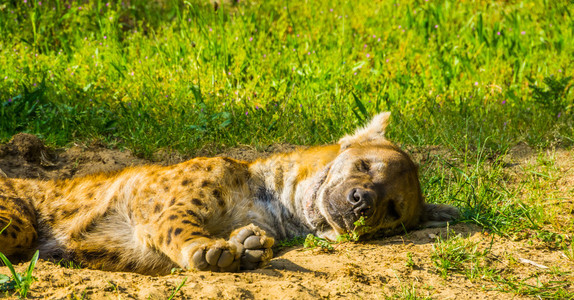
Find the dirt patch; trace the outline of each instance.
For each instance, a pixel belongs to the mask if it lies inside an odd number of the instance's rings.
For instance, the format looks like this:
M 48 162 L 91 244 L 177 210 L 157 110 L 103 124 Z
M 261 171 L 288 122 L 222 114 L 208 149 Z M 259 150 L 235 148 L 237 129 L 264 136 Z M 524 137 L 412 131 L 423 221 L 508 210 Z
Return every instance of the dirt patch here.
M 405 234 L 362 243 L 349 243 L 335 244 L 333 252 L 320 249 L 306 249 L 301 246 L 278 248 L 276 256 L 266 269 L 237 273 L 177 272 L 172 275 L 156 277 L 130 273 L 108 272 L 64 266 L 46 261 L 39 261 L 33 275 L 38 279 L 32 286 L 29 298 L 54 299 L 167 299 L 182 282 L 186 281 L 175 299 L 364 299 L 429 297 L 439 299 L 491 299 L 528 297 L 504 292 L 506 287 L 481 278 L 473 278 L 456 272 L 447 278 L 441 277 L 431 255 L 438 239 L 444 240 L 463 237 L 466 242 L 475 243 L 477 251 L 490 250 L 485 263 L 499 272 L 536 287 L 537 278 L 552 283 L 552 273 L 544 272 L 545 267 L 567 272 L 559 280 L 573 281 L 574 263 L 561 251 L 538 247 L 525 241 L 511 241 L 502 237 L 490 235 L 477 226 L 469 224 L 457 224 L 449 228 L 438 228 L 418 230 Z M 134 156 L 130 152 L 104 148 L 100 145 L 75 145 L 68 149 L 49 149 L 36 137 L 20 133 L 9 142 L 0 146 L 0 170 L 9 177 L 52 179 L 74 177 L 96 172 L 114 171 L 128 166 L 152 163 Z M 574 157 L 569 151 L 554 151 L 553 158 L 557 175 L 556 190 L 564 197 L 574 192 Z M 260 152 L 246 145 L 220 154 L 248 160 L 274 153 L 292 150 L 295 146 L 277 145 Z M 512 164 L 523 165 L 536 160 L 536 152 L 529 149 L 519 149 L 516 155 L 511 155 Z M 177 153 L 161 152 L 154 156 L 164 164 L 175 163 L 187 159 Z M 21 273 L 27 266 L 27 262 L 16 266 Z M 7 267 L 0 267 L 0 274 L 8 274 Z M 433 153 L 440 155 L 440 149 L 431 149 Z M 0 297 L 13 298 L 8 292 Z

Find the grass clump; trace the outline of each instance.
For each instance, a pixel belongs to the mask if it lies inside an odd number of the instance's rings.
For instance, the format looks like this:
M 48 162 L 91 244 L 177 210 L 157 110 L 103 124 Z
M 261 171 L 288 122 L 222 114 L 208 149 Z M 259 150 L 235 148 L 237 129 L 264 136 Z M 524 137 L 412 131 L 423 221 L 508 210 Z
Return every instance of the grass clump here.
M 477 270 L 484 269 L 485 259 L 490 249 L 488 248 L 482 251 L 478 250 L 478 243 L 472 242 L 458 235 L 449 239 L 448 237 L 444 240 L 439 236 L 433 245 L 431 259 L 438 273 L 445 279 L 453 272 L 464 273 L 470 280 L 476 277 Z
M 393 295 L 392 296 L 384 295 L 384 298 L 388 300 L 394 299 L 409 300 L 429 300 L 433 298 L 429 296 L 421 296 L 419 291 L 418 293 L 414 283 L 411 285 L 404 284 L 400 286 L 400 290 L 398 291 L 394 291 Z
M 39 257 L 39 251 L 36 251 L 32 258 L 28 267 L 25 272 L 21 274 L 16 272 L 13 265 L 10 261 L 4 254 L 0 253 L 0 259 L 9 270 L 12 276 L 11 277 L 6 275 L 0 274 L 0 291 L 8 291 L 13 290 L 17 293 L 20 298 L 26 298 L 30 288 L 31 284 L 36 280 L 32 274 Z M 9 224 L 0 231 L 0 235 L 7 227 L 11 224 Z
M 319 249 L 323 251 L 324 252 L 331 252 L 335 250 L 333 246 L 333 242 L 331 242 L 323 238 L 318 237 L 312 234 L 308 234 L 305 239 L 304 243 L 303 244 L 304 248 L 313 249 Z
M 354 227 L 354 229 L 347 233 L 337 236 L 337 242 L 349 242 L 347 241 L 355 242 L 359 241 L 361 235 L 370 231 L 371 227 L 367 225 L 366 224 L 366 218 L 362 215 L 358 220 L 353 223 Z

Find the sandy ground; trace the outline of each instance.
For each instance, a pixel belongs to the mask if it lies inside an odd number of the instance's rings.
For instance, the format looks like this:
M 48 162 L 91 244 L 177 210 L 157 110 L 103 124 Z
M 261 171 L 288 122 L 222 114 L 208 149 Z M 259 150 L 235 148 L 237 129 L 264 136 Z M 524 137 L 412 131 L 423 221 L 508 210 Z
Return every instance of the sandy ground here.
M 334 245 L 334 250 L 326 252 L 320 249 L 307 249 L 299 246 L 276 248 L 276 256 L 265 269 L 238 273 L 182 272 L 158 278 L 131 273 L 117 273 L 63 266 L 53 262 L 39 261 L 34 272 L 37 281 L 33 283 L 29 297 L 35 299 L 167 299 L 185 279 L 185 283 L 173 299 L 376 299 L 395 298 L 422 299 L 426 297 L 437 299 L 520 299 L 529 297 L 526 292 L 519 294 L 505 291 L 509 286 L 477 277 L 471 280 L 458 272 L 444 279 L 439 275 L 430 257 L 437 238 L 452 238 L 460 235 L 468 242 L 476 243 L 478 251 L 492 247 L 484 262 L 505 277 L 524 282 L 536 287 L 543 283 L 562 286 L 564 290 L 573 293 L 574 271 L 574 262 L 565 255 L 562 249 L 553 249 L 523 240 L 514 241 L 484 232 L 478 225 L 460 223 L 450 227 L 451 232 L 447 236 L 446 228 L 418 230 L 402 235 L 361 243 L 344 243 Z M 151 162 L 135 157 L 129 152 L 107 149 L 98 145 L 75 145 L 67 149 L 48 149 L 34 136 L 19 134 L 10 142 L 0 146 L 0 176 L 31 178 L 68 178 L 96 172 L 108 171 Z M 557 150 L 550 155 L 556 162 L 559 174 L 555 189 L 573 209 L 565 212 L 564 219 L 572 228 L 574 211 L 571 197 L 574 191 L 574 154 L 564 150 Z M 510 154 L 509 171 L 520 175 L 520 165 L 536 162 L 537 153 L 525 146 L 517 146 Z M 287 145 L 278 145 L 262 152 L 246 147 L 229 150 L 223 155 L 248 159 L 294 148 Z M 156 163 L 171 164 L 186 159 L 176 154 L 164 152 L 158 154 Z M 439 149 L 412 150 L 415 160 L 420 160 Z M 17 271 L 23 271 L 28 263 L 22 263 L 17 266 Z M 0 298 L 16 298 L 9 292 L 5 292 Z M 524 258 L 550 269 L 523 262 Z M 0 267 L 0 274 L 9 274 L 7 267 Z M 559 275 L 547 270 L 558 270 L 563 273 Z

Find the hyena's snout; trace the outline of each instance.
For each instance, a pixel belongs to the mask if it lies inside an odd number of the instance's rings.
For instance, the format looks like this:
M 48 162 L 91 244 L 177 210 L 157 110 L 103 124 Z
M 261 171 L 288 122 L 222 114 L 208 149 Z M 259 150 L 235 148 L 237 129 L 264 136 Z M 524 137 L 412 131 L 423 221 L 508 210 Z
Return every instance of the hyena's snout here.
M 376 193 L 371 190 L 363 188 L 352 188 L 347 195 L 347 202 L 351 204 L 353 212 L 357 218 L 364 217 L 369 217 L 373 215 L 375 211 L 374 204 L 376 200 Z

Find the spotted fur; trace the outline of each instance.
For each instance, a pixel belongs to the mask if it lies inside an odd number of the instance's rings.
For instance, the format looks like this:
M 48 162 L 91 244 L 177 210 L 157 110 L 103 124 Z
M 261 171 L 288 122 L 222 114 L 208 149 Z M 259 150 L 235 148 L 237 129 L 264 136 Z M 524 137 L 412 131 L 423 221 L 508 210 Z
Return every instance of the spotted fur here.
M 171 166 L 149 166 L 131 167 L 115 173 L 102 173 L 74 179 L 49 181 L 0 178 L 0 229 L 6 227 L 0 238 L 0 252 L 12 257 L 27 257 L 38 248 L 43 258 L 73 260 L 91 268 L 128 271 L 150 274 L 166 274 L 174 267 L 218 271 L 234 271 L 261 267 L 271 259 L 274 241 L 309 234 L 331 239 L 355 229 L 354 224 L 361 216 L 366 218 L 365 236 L 427 224 L 435 225 L 453 220 L 459 213 L 454 207 L 425 204 L 421 193 L 416 166 L 407 154 L 385 139 L 384 132 L 389 120 L 389 112 L 375 116 L 369 125 L 342 139 L 336 144 L 316 147 L 249 162 L 226 158 L 197 158 Z

